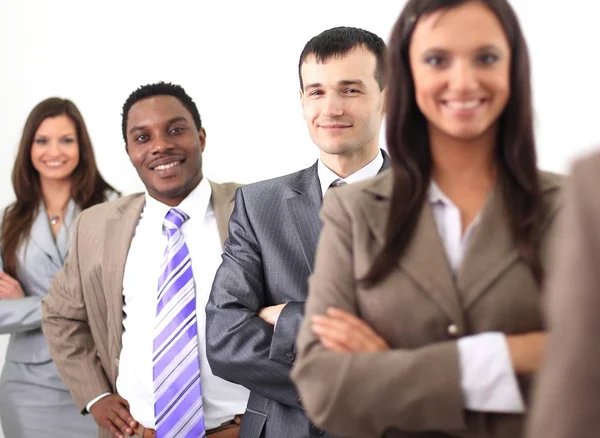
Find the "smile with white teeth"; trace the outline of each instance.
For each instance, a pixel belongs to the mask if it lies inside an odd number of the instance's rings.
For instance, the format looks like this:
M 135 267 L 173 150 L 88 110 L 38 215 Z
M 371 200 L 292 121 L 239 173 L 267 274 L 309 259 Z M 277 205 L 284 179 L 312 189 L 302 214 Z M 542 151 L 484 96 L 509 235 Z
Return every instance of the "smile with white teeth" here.
M 459 110 L 470 110 L 475 108 L 481 104 L 483 102 L 479 99 L 474 99 L 476 100 L 464 101 L 447 101 L 446 104 L 449 108 Z
M 157 166 L 153 169 L 156 170 L 164 170 L 169 169 L 176 166 L 180 164 L 179 160 L 171 163 Z
M 66 163 L 63 161 L 53 161 L 51 162 L 47 162 L 43 163 L 47 166 L 52 167 L 57 167 L 62 165 Z

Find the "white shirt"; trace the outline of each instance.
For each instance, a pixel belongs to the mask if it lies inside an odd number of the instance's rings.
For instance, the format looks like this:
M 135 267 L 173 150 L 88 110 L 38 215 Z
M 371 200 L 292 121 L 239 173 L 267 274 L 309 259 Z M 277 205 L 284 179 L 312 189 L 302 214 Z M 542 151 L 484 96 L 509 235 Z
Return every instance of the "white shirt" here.
M 458 340 L 458 348 L 461 373 L 461 385 L 466 408 L 474 411 L 514 413 L 524 413 L 525 407 L 513 368 L 504 333 L 488 332 L 482 334 L 463 337 Z M 456 274 L 460 267 L 469 241 L 480 221 L 480 213 L 462 235 L 461 211 L 441 190 L 432 179 L 429 189 L 428 198 L 432 208 L 436 226 L 452 270 Z
M 160 266 L 167 243 L 167 237 L 163 230 L 163 220 L 170 207 L 146 194 L 146 202 L 129 249 L 123 280 L 124 312 L 122 341 L 123 345 L 119 361 L 119 374 L 116 382 L 117 392 L 129 402 L 131 416 L 146 428 L 155 428 L 152 355 L 153 351 L 153 330 L 157 304 L 156 296 Z M 210 201 L 212 188 L 206 178 L 177 206 L 190 217 L 180 228 L 191 256 L 196 290 L 196 309 L 204 415 L 206 430 L 214 428 L 244 412 L 250 392 L 245 388 L 217 377 L 212 373 L 206 357 L 205 328 L 205 309 L 215 274 L 221 262 L 222 249 L 215 216 Z M 88 410 L 98 397 L 88 405 Z
M 359 182 L 377 175 L 383 164 L 384 160 L 382 151 L 380 150 L 376 157 L 370 162 L 356 172 L 345 178 L 340 177 L 323 163 L 321 159 L 318 160 L 317 170 L 320 183 L 322 196 L 324 196 L 326 192 L 333 182 L 339 180 L 349 184 Z

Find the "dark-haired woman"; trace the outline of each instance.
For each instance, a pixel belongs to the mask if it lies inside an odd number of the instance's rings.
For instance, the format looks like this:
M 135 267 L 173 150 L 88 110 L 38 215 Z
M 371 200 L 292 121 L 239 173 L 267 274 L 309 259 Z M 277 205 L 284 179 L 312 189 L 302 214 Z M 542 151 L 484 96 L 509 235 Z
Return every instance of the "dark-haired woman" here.
M 6 438 L 79 437 L 91 437 L 97 435 L 97 427 L 91 417 L 81 415 L 51 360 L 41 328 L 41 300 L 49 291 L 53 276 L 61 269 L 70 245 L 70 229 L 81 210 L 118 196 L 118 192 L 105 182 L 97 169 L 90 139 L 82 115 L 71 101 L 57 98 L 50 98 L 38 104 L 31 112 L 25 124 L 11 179 L 17 199 L 3 211 L 0 232 L 0 334 L 11 334 L 0 382 L 0 420 Z
M 537 170 L 532 118 L 528 51 L 516 16 L 506 0 L 409 0 L 393 31 L 389 48 L 386 136 L 393 169 L 363 184 L 333 190 L 326 197 L 322 214 L 324 224 L 316 259 L 293 376 L 306 409 L 314 422 L 332 433 L 350 437 L 485 437 L 518 438 L 522 433 L 531 375 L 536 371 L 544 343 L 540 288 L 559 207 L 560 177 Z

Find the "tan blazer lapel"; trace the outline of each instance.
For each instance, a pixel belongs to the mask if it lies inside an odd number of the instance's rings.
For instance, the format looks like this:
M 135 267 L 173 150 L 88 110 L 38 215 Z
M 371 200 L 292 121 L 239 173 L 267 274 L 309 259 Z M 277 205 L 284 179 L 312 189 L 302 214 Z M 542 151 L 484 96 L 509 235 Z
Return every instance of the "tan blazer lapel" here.
M 114 215 L 107 220 L 105 243 L 103 255 L 103 281 L 107 304 L 108 341 L 114 352 L 119 353 L 122 347 L 123 299 L 123 281 L 125 266 L 131 242 L 143 208 L 145 203 L 145 194 L 138 194 L 128 202 L 121 205 L 116 209 Z M 112 376 L 117 376 L 117 365 L 115 362 Z
M 456 292 L 450 267 L 437 231 L 430 205 L 426 202 L 421 213 L 412 238 L 399 262 L 402 268 L 421 289 L 425 293 L 455 322 L 460 323 L 464 320 L 459 298 Z M 381 248 L 385 242 L 385 235 L 393 187 L 393 178 L 391 172 L 387 172 L 387 176 L 380 178 L 379 184 L 372 185 L 365 189 L 371 196 L 361 198 L 361 207 L 368 226 L 378 242 Z
M 513 236 L 509 228 L 509 222 L 503 204 L 502 195 L 498 183 L 493 190 L 481 213 L 480 221 L 469 242 L 460 268 L 457 277 L 457 285 L 462 297 L 465 309 L 469 308 L 492 284 L 497 278 L 519 259 Z
M 240 185 L 230 183 L 226 184 L 219 184 L 209 181 L 212 192 L 211 201 L 216 220 L 220 238 L 223 247 L 228 235 L 228 224 L 234 205 L 235 191 Z

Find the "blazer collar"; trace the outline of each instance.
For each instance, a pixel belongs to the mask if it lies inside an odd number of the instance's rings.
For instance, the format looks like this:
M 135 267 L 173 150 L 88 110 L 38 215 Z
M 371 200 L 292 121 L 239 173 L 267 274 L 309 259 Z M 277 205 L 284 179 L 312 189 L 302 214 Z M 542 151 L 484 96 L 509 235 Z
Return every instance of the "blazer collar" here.
M 52 263 L 59 270 L 64 263 L 70 246 L 70 241 L 71 227 L 80 211 L 74 200 L 70 200 L 67 205 L 63 219 L 63 222 L 55 239 L 53 236 L 46 209 L 43 202 L 40 203 L 38 210 L 31 227 L 31 240 L 48 256 Z
M 223 247 L 228 236 L 228 225 L 230 216 L 233 209 L 235 194 L 235 190 L 227 189 L 226 185 L 219 184 L 209 181 L 211 188 L 211 202 L 215 216 L 222 246 Z
M 109 330 L 108 331 L 109 343 L 113 345 L 114 351 L 120 352 L 122 347 L 123 299 L 123 284 L 124 272 L 128 253 L 145 201 L 144 193 L 138 193 L 115 201 L 115 207 L 113 212 L 109 217 L 106 223 L 103 255 L 102 259 L 103 267 L 102 272 L 104 288 L 107 304 L 107 310 Z M 116 377 L 116 368 L 113 373 Z
M 509 225 L 507 214 L 504 207 L 499 184 L 496 184 L 481 213 L 481 220 L 470 241 L 457 276 L 454 278 L 435 224 L 432 209 L 428 202 L 424 202 L 412 237 L 398 263 L 425 292 L 457 323 L 461 323 L 464 317 L 462 309 L 467 309 L 476 302 L 496 279 L 520 258 Z M 357 204 L 371 233 L 381 249 L 386 242 L 386 230 L 393 187 L 393 175 L 391 170 L 386 170 L 361 188 L 364 195 L 357 199 Z M 542 192 L 544 197 L 559 189 L 558 179 L 541 174 Z M 554 207 L 550 214 L 554 214 L 558 207 Z
M 295 174 L 289 184 L 291 191 L 286 200 L 287 208 L 291 221 L 294 225 L 309 272 L 312 272 L 314 261 L 314 256 L 322 224 L 319 215 L 319 211 L 322 204 L 322 197 L 317 168 L 318 161 L 314 165 L 306 169 Z

